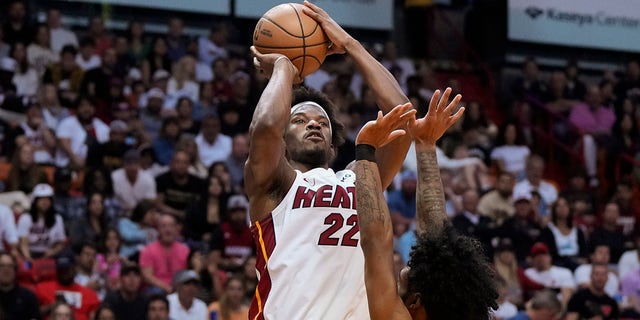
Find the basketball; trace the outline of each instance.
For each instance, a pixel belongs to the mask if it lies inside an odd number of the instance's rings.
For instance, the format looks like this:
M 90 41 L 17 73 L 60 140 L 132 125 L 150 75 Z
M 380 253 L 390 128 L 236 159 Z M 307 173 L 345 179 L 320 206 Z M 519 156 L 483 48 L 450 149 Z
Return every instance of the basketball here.
M 303 78 L 317 70 L 325 59 L 330 42 L 319 24 L 312 18 L 306 15 L 302 10 L 303 5 L 296 3 L 285 3 L 272 8 L 265 13 L 256 24 L 253 37 L 253 44 L 260 53 L 278 53 L 287 56 L 299 71 L 299 76 Z

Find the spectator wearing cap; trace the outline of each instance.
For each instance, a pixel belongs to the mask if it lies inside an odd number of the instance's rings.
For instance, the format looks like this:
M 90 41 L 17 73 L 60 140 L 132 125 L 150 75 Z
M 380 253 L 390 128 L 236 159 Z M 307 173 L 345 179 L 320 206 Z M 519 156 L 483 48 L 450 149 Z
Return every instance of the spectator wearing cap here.
M 416 201 L 415 194 L 417 182 L 417 176 L 414 171 L 407 169 L 401 172 L 401 183 L 400 188 L 389 193 L 387 201 L 392 219 L 394 225 L 403 225 L 402 231 L 404 232 L 411 226 L 415 219 L 416 211 Z
M 109 140 L 102 143 L 91 145 L 88 150 L 86 165 L 90 168 L 104 168 L 110 171 L 123 167 L 123 157 L 126 151 L 132 147 L 126 144 L 126 139 L 129 133 L 129 129 L 126 123 L 120 120 L 113 120 L 109 126 Z
M 39 307 L 37 299 L 33 292 L 18 285 L 16 279 L 18 267 L 18 262 L 16 258 L 7 252 L 0 251 L 0 310 L 2 310 L 3 319 L 40 319 Z
M 33 200 L 29 213 L 22 213 L 18 221 L 18 233 L 20 244 L 20 253 L 26 260 L 30 260 L 40 258 L 51 258 L 57 255 L 64 249 L 66 237 L 63 220 L 61 216 L 56 213 L 53 204 L 54 190 L 49 184 L 39 184 L 34 187 L 31 196 Z
M 545 243 L 537 242 L 531 248 L 530 253 L 531 263 L 532 267 L 526 269 L 524 274 L 532 280 L 544 286 L 548 289 L 559 290 L 563 306 L 566 306 L 576 287 L 572 273 L 569 269 L 552 265 L 552 260 L 549 249 Z
M 35 292 L 40 304 L 40 310 L 41 314 L 48 314 L 53 307 L 60 301 L 61 301 L 71 306 L 76 320 L 89 320 L 98 308 L 100 303 L 97 295 L 94 291 L 75 282 L 76 268 L 74 257 L 72 254 L 66 253 L 55 258 L 56 270 L 56 279 L 39 283 L 36 286 Z
M 124 264 L 120 270 L 120 287 L 118 290 L 108 293 L 102 304 L 111 308 L 114 312 L 117 320 L 132 320 L 145 319 L 147 312 L 147 298 L 141 294 L 140 290 L 142 282 L 140 267 L 136 264 Z
M 162 124 L 162 112 L 165 96 L 164 92 L 157 88 L 152 88 L 143 96 L 144 100 L 140 105 L 144 106 L 140 113 L 140 118 L 145 132 L 153 142 L 158 137 Z
M 95 117 L 95 101 L 88 97 L 80 97 L 76 103 L 76 114 L 61 121 L 56 131 L 56 136 L 58 140 L 58 147 L 55 162 L 58 167 L 66 167 L 79 168 L 84 167 L 89 148 L 94 144 L 104 143 L 109 140 L 109 127 L 101 120 Z
M 172 62 L 167 53 L 168 49 L 166 40 L 160 37 L 158 37 L 153 40 L 151 49 L 145 58 L 142 62 L 141 70 L 142 72 L 142 80 L 145 84 L 149 85 L 156 81 L 152 79 L 155 75 L 155 72 L 159 70 L 163 70 L 168 73 L 168 70 L 172 70 Z
M 496 230 L 492 219 L 479 213 L 477 209 L 479 198 L 478 192 L 474 189 L 467 189 L 462 195 L 462 204 L 463 210 L 456 215 L 451 221 L 454 228 L 461 234 L 476 238 L 483 245 L 485 254 L 489 258 L 493 256 L 491 240 L 495 235 Z
M 123 159 L 124 166 L 112 172 L 111 176 L 114 188 L 115 197 L 120 203 L 124 210 L 127 212 L 131 211 L 139 202 L 145 199 L 155 200 L 156 196 L 156 183 L 154 177 L 150 174 L 142 170 L 140 166 L 141 157 L 139 150 L 131 149 L 124 154 Z
M 60 52 L 60 62 L 50 65 L 46 70 L 43 76 L 43 84 L 50 84 L 54 85 L 58 92 L 63 106 L 69 107 L 73 101 L 75 101 L 79 93 L 82 80 L 84 76 L 84 72 L 81 67 L 77 65 L 75 61 L 77 52 L 77 48 L 72 45 L 65 45 Z
M 183 150 L 177 150 L 174 154 L 171 160 L 169 171 L 161 175 L 156 178 L 157 195 L 156 202 L 159 208 L 162 212 L 171 214 L 181 220 L 185 218 L 186 210 L 192 205 L 198 201 L 206 185 L 203 179 L 197 177 L 189 173 L 189 168 L 191 164 L 189 154 Z
M 221 225 L 223 236 L 222 259 L 221 264 L 224 269 L 231 271 L 235 271 L 240 270 L 245 260 L 255 252 L 254 243 L 252 239 L 251 232 L 248 223 L 249 203 L 245 196 L 240 194 L 230 196 L 227 202 L 227 213 L 229 220 Z
M 157 219 L 158 240 L 147 245 L 143 248 L 140 254 L 140 265 L 145 282 L 151 286 L 150 292 L 159 292 L 169 293 L 173 291 L 172 282 L 172 278 L 175 273 L 186 268 L 189 249 L 186 245 L 178 241 L 178 223 L 175 217 L 168 214 L 163 214 Z
M 221 123 L 219 117 L 210 113 L 202 119 L 202 123 L 200 133 L 196 136 L 195 141 L 198 146 L 199 156 L 203 164 L 208 167 L 216 161 L 224 161 L 231 153 L 232 145 L 232 141 L 231 137 L 221 133 Z
M 512 193 L 515 182 L 515 176 L 511 173 L 504 171 L 498 175 L 494 189 L 481 196 L 478 205 L 478 210 L 481 214 L 489 217 L 495 221 L 497 226 L 500 226 L 508 218 L 513 216 L 515 212 L 515 207 L 512 197 Z
M 504 238 L 510 239 L 516 255 L 517 260 L 520 265 L 524 265 L 530 249 L 538 239 L 541 233 L 541 227 L 536 222 L 534 216 L 534 212 L 531 205 L 532 199 L 531 193 L 519 191 L 513 194 L 512 198 L 513 202 L 513 206 L 515 211 L 513 216 L 506 219 L 503 223 L 497 230 L 497 234 Z
M 504 281 L 505 293 L 506 299 L 517 306 L 522 307 L 527 299 L 532 296 L 534 292 L 545 288 L 544 286 L 533 281 L 526 276 L 524 270 L 517 261 L 513 245 L 511 240 L 507 238 L 501 238 L 498 243 L 494 251 L 493 264 L 497 274 Z
M 77 191 L 72 189 L 73 177 L 72 169 L 59 167 L 54 170 L 53 189 L 54 187 L 54 207 L 56 212 L 62 215 L 64 221 L 68 221 L 82 217 L 84 215 L 86 206 L 86 199 L 83 197 L 78 195 Z
M 206 304 L 196 297 L 200 283 L 200 279 L 197 273 L 192 270 L 181 270 L 176 273 L 173 278 L 173 284 L 177 291 L 169 295 L 168 295 L 170 318 L 175 319 L 195 320 L 206 319 L 208 318 L 208 312 Z

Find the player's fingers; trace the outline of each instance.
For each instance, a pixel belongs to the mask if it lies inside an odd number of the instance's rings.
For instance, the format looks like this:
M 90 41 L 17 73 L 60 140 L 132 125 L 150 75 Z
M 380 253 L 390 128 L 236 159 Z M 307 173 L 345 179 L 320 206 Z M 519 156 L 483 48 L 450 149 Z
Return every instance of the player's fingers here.
M 461 107 L 455 114 L 451 116 L 449 122 L 452 124 L 459 120 L 462 116 L 464 114 L 465 108 L 466 107 Z
M 459 105 L 462 98 L 463 97 L 459 94 L 457 94 L 454 98 L 447 106 L 443 111 L 446 114 L 452 114 L 455 109 Z
M 386 145 L 396 139 L 406 134 L 406 131 L 401 129 L 397 129 L 399 130 L 395 130 L 390 133 L 385 140 L 380 146 L 381 147 Z
M 435 91 L 432 96 L 429 103 L 429 108 L 428 112 L 431 112 L 432 110 L 436 111 L 435 110 L 437 107 L 438 102 L 440 98 L 440 94 L 441 94 L 440 90 L 435 90 Z
M 442 110 L 444 109 L 449 99 L 450 94 L 452 90 L 451 89 L 450 87 L 447 87 L 444 92 L 442 96 L 439 101 L 437 109 L 436 109 L 437 111 Z

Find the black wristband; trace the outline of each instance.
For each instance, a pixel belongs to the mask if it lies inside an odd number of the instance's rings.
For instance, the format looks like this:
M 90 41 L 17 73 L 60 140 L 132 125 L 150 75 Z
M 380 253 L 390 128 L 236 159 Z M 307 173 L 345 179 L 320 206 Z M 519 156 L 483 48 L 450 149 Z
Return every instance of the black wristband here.
M 371 145 L 365 144 L 360 144 L 356 145 L 356 153 L 355 160 L 365 160 L 370 161 L 375 163 L 376 161 L 375 154 L 376 148 Z

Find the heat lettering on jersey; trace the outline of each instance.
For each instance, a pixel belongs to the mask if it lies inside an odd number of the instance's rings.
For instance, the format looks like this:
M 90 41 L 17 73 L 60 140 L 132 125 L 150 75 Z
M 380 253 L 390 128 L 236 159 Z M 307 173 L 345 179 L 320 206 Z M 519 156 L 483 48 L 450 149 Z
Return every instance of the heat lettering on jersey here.
M 355 192 L 355 186 L 346 187 L 346 188 L 339 185 L 323 185 L 315 191 L 303 186 L 299 186 L 296 192 L 294 200 L 291 209 L 314 207 L 323 207 L 356 209 Z

